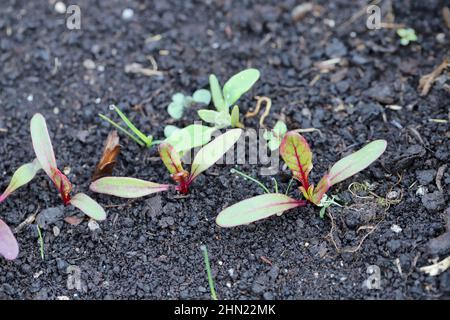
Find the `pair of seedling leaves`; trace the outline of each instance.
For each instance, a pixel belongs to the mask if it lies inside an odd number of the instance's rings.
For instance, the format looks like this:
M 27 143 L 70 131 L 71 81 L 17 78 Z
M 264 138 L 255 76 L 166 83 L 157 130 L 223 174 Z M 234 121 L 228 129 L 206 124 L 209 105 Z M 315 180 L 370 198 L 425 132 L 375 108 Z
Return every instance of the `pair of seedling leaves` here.
M 40 114 L 35 114 L 31 120 L 30 129 L 33 147 L 36 155 L 36 159 L 30 163 L 23 165 L 16 170 L 8 186 L 2 195 L 0 195 L 0 203 L 6 200 L 13 192 L 31 181 L 42 168 L 54 184 L 60 194 L 64 205 L 73 205 L 95 220 L 103 220 L 107 217 L 104 209 L 90 197 L 83 193 L 79 193 L 71 197 L 72 186 L 68 178 L 58 169 L 54 152 L 44 117 Z M 10 261 L 17 257 L 19 251 L 18 244 L 10 228 L 0 218 L 0 254 Z
M 312 153 L 308 144 L 304 137 L 295 132 L 291 131 L 285 135 L 280 146 L 280 153 L 284 161 L 290 169 L 295 180 L 299 181 L 301 185 L 299 188 L 305 200 L 294 199 L 284 194 L 276 193 L 270 193 L 254 197 L 240 202 L 231 206 L 220 212 L 216 219 L 216 223 L 222 227 L 230 227 L 248 224 L 258 220 L 264 219 L 276 214 L 281 215 L 284 211 L 305 205 L 311 203 L 317 206 L 324 206 L 327 199 L 326 193 L 330 187 L 354 175 L 367 167 L 382 155 L 386 148 L 387 144 L 385 140 L 376 140 L 368 144 L 358 151 L 350 155 L 345 157 L 333 165 L 327 174 L 326 173 L 316 186 L 309 183 L 308 177 L 313 167 L 312 162 Z
M 239 139 L 242 133 L 242 129 L 231 129 L 203 147 L 197 152 L 192 163 L 190 173 L 183 168 L 181 157 L 182 153 L 177 150 L 169 142 L 164 142 L 159 145 L 159 152 L 162 160 L 171 175 L 171 177 L 177 184 L 174 188 L 182 194 L 187 194 L 192 183 L 199 175 L 210 167 L 220 159 Z M 91 183 L 90 189 L 95 192 L 126 198 L 136 198 L 159 192 L 170 190 L 171 185 L 167 184 L 161 184 L 149 181 L 128 177 L 103 177 Z

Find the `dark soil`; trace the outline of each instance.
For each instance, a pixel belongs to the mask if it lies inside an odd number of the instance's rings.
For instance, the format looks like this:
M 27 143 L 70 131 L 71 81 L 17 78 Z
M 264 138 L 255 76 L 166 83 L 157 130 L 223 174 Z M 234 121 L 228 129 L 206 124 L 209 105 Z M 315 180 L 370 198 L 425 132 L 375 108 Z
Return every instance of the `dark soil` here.
M 217 165 L 196 181 L 188 197 L 182 199 L 174 192 L 132 201 L 89 193 L 108 209 L 108 217 L 95 232 L 89 229 L 87 219 L 75 227 L 63 221 L 63 217 L 80 213 L 69 207 L 60 215 L 60 199 L 43 173 L 1 205 L 1 216 L 13 229 L 32 214 L 56 207 L 45 220 L 44 239 L 45 260 L 40 257 L 36 226 L 32 224 L 17 233 L 21 251 L 17 260 L 10 262 L 0 258 L 0 299 L 54 299 L 63 296 L 73 299 L 172 299 L 185 298 L 210 299 L 201 246 L 207 244 L 218 294 L 221 299 L 430 299 L 450 297 L 450 269 L 435 277 L 426 276 L 418 269 L 450 254 L 448 243 L 431 251 L 428 242 L 446 232 L 444 213 L 449 203 L 450 167 L 443 173 L 440 192 L 435 181 L 438 168 L 449 162 L 450 150 L 448 122 L 434 122 L 429 119 L 449 120 L 448 72 L 435 82 L 428 96 L 421 97 L 417 88 L 420 77 L 436 68 L 449 52 L 450 34 L 440 12 L 450 1 L 391 1 L 395 21 L 416 29 L 419 41 L 402 47 L 393 29 L 367 30 L 364 16 L 344 25 L 366 3 L 362 1 L 314 1 L 319 7 L 294 24 L 290 15 L 298 1 L 161 0 L 149 1 L 74 1 L 82 8 L 81 30 L 67 30 L 63 14 L 56 13 L 50 1 L 2 0 L 0 6 L 0 155 L 1 189 L 5 188 L 16 167 L 34 158 L 29 133 L 29 120 L 36 111 L 45 114 L 60 167 L 70 169 L 69 177 L 78 190 L 85 192 L 110 127 L 98 118 L 97 113 L 108 113 L 108 104 L 117 103 L 139 127 L 160 138 L 166 124 L 174 123 L 165 110 L 172 94 L 179 91 L 189 94 L 201 87 L 208 88 L 208 75 L 213 72 L 222 80 L 249 66 L 261 69 L 261 79 L 239 103 L 243 114 L 254 106 L 253 95 L 269 96 L 274 104 L 266 123 L 271 126 L 282 116 L 290 129 L 316 127 L 320 132 L 304 133 L 314 152 L 314 181 L 342 156 L 379 137 L 388 141 L 387 152 L 373 166 L 330 190 L 347 202 L 344 208 L 334 207 L 330 212 L 334 220 L 333 232 L 330 218 L 321 219 L 317 208 L 305 207 L 244 227 L 223 230 L 213 222 L 220 209 L 261 192 L 258 186 L 230 173 L 230 166 Z M 142 149 L 122 135 L 123 149 L 114 174 L 169 183 L 169 178 L 154 150 Z M 369 183 L 373 193 L 383 198 L 393 190 L 402 199 L 387 208 L 367 192 L 368 199 L 353 197 L 347 188 L 352 182 Z M 148 55 L 153 56 L 164 76 L 148 76 L 124 73 L 125 65 L 135 62 L 149 66 Z M 367 272 L 369 265 L 381 268 L 381 289 L 366 289 L 362 283 L 372 275 Z M 335 69 L 321 74 L 314 63 L 338 57 L 343 59 Z M 81 269 L 82 288 L 68 289 L 71 265 Z M 287 170 L 277 176 L 282 190 L 286 189 L 289 178 Z M 240 170 L 258 177 L 258 166 L 240 165 Z M 196 119 L 194 111 L 175 124 L 183 127 Z M 120 17 L 124 8 L 134 9 L 132 20 L 126 22 Z M 258 118 L 245 120 L 246 127 L 256 127 Z M 145 41 L 156 34 L 163 35 L 160 41 Z M 383 13 L 387 13 L 389 2 L 382 0 Z M 402 110 L 391 110 L 388 105 L 400 105 Z M 54 236 L 53 226 L 60 228 L 60 235 Z M 94 70 L 89 68 L 88 58 L 96 64 Z M 394 224 L 402 229 L 397 233 L 391 230 Z M 271 184 L 270 176 L 261 178 L 265 183 Z

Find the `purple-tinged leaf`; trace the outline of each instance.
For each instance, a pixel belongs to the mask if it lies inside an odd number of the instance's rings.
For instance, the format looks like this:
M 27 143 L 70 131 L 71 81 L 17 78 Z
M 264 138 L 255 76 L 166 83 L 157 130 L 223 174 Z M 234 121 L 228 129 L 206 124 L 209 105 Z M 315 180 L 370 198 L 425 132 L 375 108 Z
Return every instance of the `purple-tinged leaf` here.
M 190 183 L 200 174 L 216 163 L 220 159 L 239 139 L 242 133 L 242 129 L 232 129 L 223 134 L 216 138 L 211 142 L 198 151 L 193 161 L 191 168 L 191 173 L 189 179 Z
M 2 202 L 13 192 L 24 185 L 30 182 L 41 168 L 41 166 L 36 158 L 33 162 L 25 164 L 19 167 L 15 172 L 8 186 L 2 195 L 0 195 L 0 203 Z
M 178 174 L 185 171 L 182 166 L 182 165 L 179 153 L 173 148 L 173 146 L 166 142 L 164 142 L 159 145 L 159 153 L 162 160 L 165 165 L 170 173 L 173 174 Z
M 51 141 L 48 131 L 45 119 L 39 112 L 32 117 L 30 127 L 32 142 L 35 153 L 38 160 L 42 168 L 47 174 L 51 178 L 53 177 L 54 171 L 57 167 L 57 165 Z
M 64 204 L 67 205 L 70 201 L 70 192 L 72 188 L 70 181 L 68 179 L 57 167 L 56 161 L 50 137 L 48 131 L 45 119 L 41 114 L 36 113 L 31 120 L 30 128 L 33 146 L 37 158 L 42 168 L 54 183 L 61 195 Z
M 231 206 L 220 212 L 216 219 L 217 224 L 222 227 L 230 227 L 248 224 L 258 220 L 264 219 L 276 214 L 280 214 L 285 211 L 294 208 L 305 205 L 305 201 L 293 199 L 283 194 L 275 193 L 270 194 L 265 194 L 244 200 Z
M 284 137 L 280 146 L 280 153 L 287 166 L 292 170 L 294 177 L 298 179 L 306 190 L 309 186 L 308 180 L 308 176 L 313 167 L 312 162 L 312 153 L 308 144 L 304 137 L 298 133 L 293 131 L 289 131 Z
M 0 219 L 0 255 L 4 257 L 5 259 L 9 260 L 13 260 L 17 258 L 19 251 L 19 247 L 16 239 L 13 234 L 11 230 L 5 222 Z
M 133 178 L 125 177 L 104 177 L 93 182 L 90 186 L 90 190 L 98 193 L 107 194 L 119 197 L 128 198 L 136 198 L 146 196 L 150 194 L 168 190 L 170 187 L 170 185 L 160 184 L 148 181 Z
M 83 193 L 78 193 L 71 199 L 70 204 L 71 204 L 76 207 L 82 211 L 87 215 L 93 219 L 100 221 L 106 219 L 106 213 L 104 209 L 94 200 L 90 197 Z
M 310 201 L 317 205 L 319 205 L 324 194 L 328 191 L 331 186 L 328 175 L 325 175 L 319 182 L 315 188 L 314 189 L 312 196 L 310 197 Z
M 380 157 L 386 149 L 387 143 L 385 140 L 377 140 L 368 144 L 356 152 L 350 155 L 343 158 L 333 165 L 328 174 L 330 185 L 333 185 L 346 179 L 361 171 L 366 168 L 372 163 Z

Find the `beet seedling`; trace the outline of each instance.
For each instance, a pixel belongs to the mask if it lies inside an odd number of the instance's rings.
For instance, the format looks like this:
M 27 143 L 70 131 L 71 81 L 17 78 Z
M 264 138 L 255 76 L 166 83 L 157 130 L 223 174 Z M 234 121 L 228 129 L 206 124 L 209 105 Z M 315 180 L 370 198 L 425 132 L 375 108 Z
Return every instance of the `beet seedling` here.
M 39 170 L 43 169 L 55 185 L 65 206 L 70 204 L 76 207 L 92 218 L 98 220 L 103 220 L 107 217 L 104 209 L 96 202 L 84 193 L 79 193 L 71 198 L 70 193 L 72 189 L 72 185 L 66 176 L 58 169 L 51 141 L 49 136 L 45 119 L 40 113 L 34 115 L 31 120 L 30 127 L 32 142 L 36 157 L 32 162 L 21 166 L 15 171 L 7 188 L 0 197 L 0 203 L 6 200 L 14 191 L 28 183 L 35 177 Z M 17 242 L 10 228 L 0 218 L 0 254 L 10 261 L 17 257 L 19 250 Z
M 264 132 L 264 139 L 267 140 L 267 144 L 268 148 L 272 151 L 274 151 L 278 149 L 287 131 L 287 127 L 285 123 L 282 121 L 277 121 L 277 122 L 272 130 Z
M 175 189 L 183 194 L 188 193 L 190 185 L 199 175 L 217 162 L 238 140 L 242 133 L 242 129 L 232 129 L 218 137 L 200 149 L 194 158 L 190 172 L 184 170 L 181 161 L 180 153 L 171 144 L 164 142 L 159 146 L 160 157 L 170 173 L 172 178 L 177 184 Z M 167 184 L 161 184 L 134 178 L 124 177 L 105 177 L 97 180 L 90 185 L 90 189 L 95 192 L 126 198 L 136 198 L 163 191 L 167 191 L 171 186 Z
M 276 193 L 263 194 L 249 199 L 244 200 L 231 206 L 220 212 L 216 219 L 218 225 L 224 227 L 231 227 L 246 224 L 269 217 L 275 214 L 279 215 L 287 210 L 302 206 L 304 206 L 309 203 L 319 206 L 329 205 L 335 199 L 324 197 L 331 186 L 348 178 L 363 170 L 382 155 L 386 148 L 387 142 L 384 140 L 377 140 L 368 144 L 356 152 L 343 158 L 333 165 L 328 173 L 326 173 L 316 186 L 309 183 L 308 176 L 312 169 L 312 153 L 306 140 L 298 133 L 291 131 L 286 134 L 280 146 L 280 153 L 284 161 L 291 170 L 295 180 L 299 181 L 301 185 L 299 189 L 304 196 L 305 200 L 294 199 L 284 194 Z
M 95 220 L 103 220 L 106 218 L 106 214 L 103 208 L 95 201 L 84 193 L 77 193 L 72 199 L 70 193 L 72 189 L 72 186 L 69 180 L 57 167 L 56 160 L 47 127 L 45 119 L 39 112 L 32 117 L 30 128 L 33 146 L 37 159 L 39 162 L 41 167 L 53 182 L 60 194 L 64 205 L 73 205 Z
M 167 110 L 169 114 L 172 118 L 177 120 L 181 119 L 186 108 L 188 108 L 195 103 L 202 104 L 206 106 L 210 103 L 211 99 L 211 95 L 209 91 L 205 89 L 200 89 L 195 91 L 192 96 L 186 96 L 182 93 L 179 92 L 174 94 L 172 97 L 172 102 L 168 105 Z
M 198 110 L 198 115 L 203 121 L 214 124 L 214 126 L 218 128 L 233 127 L 244 127 L 239 121 L 239 107 L 234 105 L 243 94 L 250 90 L 252 86 L 256 83 L 260 76 L 260 72 L 256 69 L 246 69 L 233 76 L 227 81 L 222 89 L 218 80 L 214 74 L 211 74 L 209 78 L 210 88 L 213 102 L 217 111 L 204 109 Z M 230 109 L 233 104 L 234 106 L 230 113 Z

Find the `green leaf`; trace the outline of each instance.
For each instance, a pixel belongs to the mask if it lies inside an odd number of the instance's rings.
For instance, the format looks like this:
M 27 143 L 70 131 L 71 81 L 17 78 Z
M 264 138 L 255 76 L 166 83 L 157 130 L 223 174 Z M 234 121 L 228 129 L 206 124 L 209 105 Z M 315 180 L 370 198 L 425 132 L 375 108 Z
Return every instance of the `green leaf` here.
M 167 125 L 164 129 L 164 134 L 166 138 L 170 137 L 172 134 L 181 129 L 177 127 L 172 125 Z
M 112 125 L 120 131 L 128 136 L 132 139 L 139 145 L 142 147 L 146 146 L 145 145 L 141 140 L 131 133 L 129 132 L 124 128 L 104 115 L 102 114 L 98 114 L 100 118 L 101 118 L 106 121 Z
M 282 121 L 278 121 L 274 127 L 273 130 L 264 132 L 263 138 L 264 137 L 268 142 L 268 148 L 272 151 L 274 151 L 278 149 L 281 143 L 283 138 L 287 131 L 287 127 L 285 123 Z
M 245 93 L 253 86 L 260 76 L 260 72 L 256 69 L 247 69 L 240 72 L 229 79 L 225 84 L 223 88 L 223 95 L 225 102 L 226 106 L 228 107 L 232 105 Z
M 220 212 L 216 219 L 217 224 L 222 227 L 231 227 L 248 224 L 259 220 L 264 219 L 276 214 L 280 214 L 285 211 L 291 209 L 304 205 L 304 201 L 294 199 L 282 194 L 273 193 L 269 194 L 265 194 L 241 201 L 231 206 Z
M 30 129 L 33 147 L 37 158 L 42 168 L 47 174 L 48 176 L 52 178 L 54 174 L 54 171 L 57 167 L 56 161 L 50 137 L 48 131 L 45 119 L 39 112 L 32 117 L 30 125 Z
M 182 172 L 184 172 L 179 154 L 169 143 L 165 142 L 164 142 L 160 144 L 159 149 L 159 153 L 162 160 L 165 165 L 170 173 L 172 174 L 176 174 Z
M 164 141 L 172 145 L 177 152 L 183 153 L 194 148 L 201 146 L 207 143 L 211 140 L 211 134 L 217 129 L 197 124 L 193 124 L 186 127 L 175 132 L 168 138 Z
M 240 126 L 239 117 L 239 106 L 237 105 L 235 105 L 232 110 L 231 114 L 230 123 L 231 121 L 231 126 L 235 128 Z
M 267 146 L 268 144 L 268 148 L 272 151 L 274 151 L 278 149 L 280 145 L 282 140 L 275 136 L 272 136 L 268 141 Z
M 273 129 L 274 134 L 279 136 L 281 140 L 283 138 L 287 131 L 287 127 L 285 123 L 282 121 L 277 121 Z
M 150 136 L 148 137 L 143 133 L 136 127 L 134 125 L 126 116 L 126 115 L 122 113 L 120 109 L 115 106 L 113 106 L 114 109 L 119 116 L 128 127 L 138 138 L 143 141 L 148 148 L 150 146 L 152 141 L 152 137 Z
M 56 187 L 61 194 L 62 199 L 65 205 L 71 200 L 69 195 L 72 188 L 71 184 L 67 177 L 57 168 L 56 161 L 52 145 L 48 131 L 45 119 L 41 114 L 36 113 L 31 120 L 30 128 L 33 146 L 37 159 L 40 165 L 54 183 Z
M 224 97 L 223 99 L 221 87 L 217 78 L 214 74 L 210 74 L 209 81 L 212 98 L 214 105 L 218 111 L 228 110 L 228 108 L 225 104 Z
M 201 109 L 197 111 L 197 112 L 200 118 L 201 119 L 206 122 L 215 124 L 216 122 L 216 120 L 220 113 L 216 111 L 213 110 Z
M 221 128 L 229 127 L 231 124 L 231 117 L 227 110 L 225 110 L 218 112 L 218 113 L 215 120 L 215 126 L 220 129 Z
M 384 152 L 388 143 L 384 140 L 375 140 L 362 148 L 356 152 L 340 160 L 332 166 L 328 175 L 330 181 L 330 185 L 333 185 L 346 179 L 361 171 L 369 166 L 373 162 L 379 158 Z
M 237 142 L 240 137 L 242 133 L 242 129 L 232 129 L 223 134 L 216 138 L 211 142 L 198 151 L 194 159 L 191 168 L 190 181 L 194 180 L 198 175 L 213 165 Z
M 177 120 L 181 119 L 182 116 L 184 112 L 184 106 L 182 103 L 173 101 L 174 102 L 171 102 L 167 108 L 167 110 L 169 114 L 172 118 Z
M 186 96 L 182 93 L 179 92 L 172 95 L 172 101 L 183 106 L 185 105 Z
M 138 179 L 126 177 L 105 177 L 97 180 L 90 185 L 90 190 L 98 193 L 107 194 L 119 197 L 128 198 L 136 198 L 146 196 L 150 194 L 168 190 L 170 186 L 166 185 Z
M 287 165 L 293 172 L 294 176 L 301 181 L 307 182 L 309 174 L 313 167 L 312 162 L 312 153 L 308 144 L 304 137 L 293 131 L 289 131 L 284 137 L 282 142 L 280 146 L 280 153 L 283 159 Z
M 16 239 L 13 233 L 6 223 L 2 220 L 0 218 L 0 255 L 4 257 L 5 259 L 9 260 L 13 260 L 17 258 L 19 251 L 19 247 Z
M 0 203 L 4 201 L 9 195 L 19 188 L 28 183 L 34 178 L 37 173 L 41 168 L 39 162 L 36 158 L 33 162 L 25 164 L 19 167 L 15 172 L 8 186 L 2 195 L 0 195 Z
M 83 193 L 78 193 L 71 199 L 70 203 L 82 211 L 87 215 L 93 219 L 100 221 L 106 219 L 106 213 L 105 211 L 97 202 L 87 195 Z
M 193 99 L 196 103 L 200 103 L 208 106 L 211 100 L 211 92 L 210 94 L 209 90 L 203 89 L 199 89 L 194 92 L 192 97 Z
M 328 191 L 331 186 L 330 180 L 328 175 L 325 175 L 319 182 L 315 188 L 314 188 L 312 197 L 310 199 L 314 204 L 319 205 L 324 195 Z

